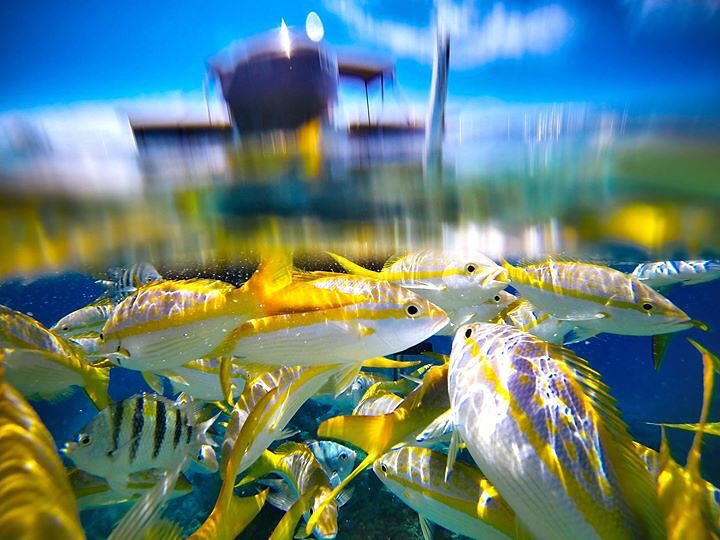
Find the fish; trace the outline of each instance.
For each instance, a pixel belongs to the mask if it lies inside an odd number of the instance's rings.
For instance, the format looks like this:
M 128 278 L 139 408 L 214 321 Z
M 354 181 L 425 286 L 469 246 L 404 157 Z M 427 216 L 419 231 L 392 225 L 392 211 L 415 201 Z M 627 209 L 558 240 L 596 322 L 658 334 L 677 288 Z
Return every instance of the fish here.
M 271 473 L 279 474 L 290 490 L 271 491 L 267 499 L 275 506 L 287 512 L 305 494 L 312 491 L 313 495 L 307 500 L 303 500 L 307 510 L 315 511 L 324 497 L 328 496 L 332 490 L 329 477 L 310 449 L 302 443 L 285 442 L 274 451 L 266 450 L 247 471 L 241 485 L 257 480 Z M 338 525 L 337 520 L 338 502 L 332 501 L 322 509 L 322 514 L 312 532 L 317 539 L 334 539 L 337 535 Z
M 659 455 L 659 473 L 657 477 L 657 492 L 665 519 L 668 540 L 678 540 L 688 538 L 720 538 L 720 527 L 718 521 L 718 505 L 715 499 L 716 489 L 709 490 L 706 483 L 701 476 L 700 467 L 702 442 L 713 393 L 715 371 L 720 362 L 717 356 L 693 339 L 687 339 L 701 353 L 703 365 L 703 397 L 699 423 L 699 429 L 695 432 L 685 468 L 681 467 L 672 457 L 664 430 Z
M 225 395 L 221 387 L 220 378 L 221 358 L 212 357 L 195 360 L 187 363 L 180 367 L 165 371 L 162 375 L 168 376 L 174 393 L 183 393 L 197 400 L 210 402 L 221 401 L 225 399 Z M 249 375 L 238 361 L 230 360 L 232 391 L 233 396 L 238 397 L 242 392 Z
M 332 411 L 336 413 L 345 414 L 350 413 L 358 404 L 367 390 L 375 383 L 385 380 L 376 374 L 372 373 L 360 372 L 352 382 L 350 386 L 337 396 L 334 392 L 324 393 L 313 396 L 313 401 L 320 404 L 330 406 Z
M 342 274 L 307 280 L 306 285 L 321 290 L 336 291 L 359 299 L 356 303 L 334 308 L 301 313 L 284 314 L 249 320 L 232 331 L 223 344 L 214 351 L 213 355 L 224 356 L 232 355 L 249 362 L 262 364 L 317 365 L 362 361 L 404 350 L 430 337 L 447 324 L 448 318 L 444 311 L 415 293 L 389 282 Z
M 311 533 L 324 506 L 334 500 L 350 481 L 366 468 L 372 465 L 377 458 L 398 444 L 414 442 L 414 437 L 436 418 L 447 411 L 450 406 L 447 389 L 447 381 L 448 365 L 430 367 L 425 373 L 422 384 L 412 391 L 392 413 L 376 416 L 339 416 L 326 420 L 319 425 L 317 432 L 318 437 L 334 439 L 349 443 L 365 452 L 367 456 L 323 501 L 310 518 L 306 528 L 306 535 Z
M 129 397 L 102 410 L 70 441 L 65 444 L 63 452 L 78 468 L 105 479 L 112 490 L 121 493 L 129 493 L 130 475 L 152 468 L 172 471 L 183 459 L 190 458 L 211 472 L 217 469 L 217 462 L 211 445 L 215 445 L 206 432 L 218 416 L 200 423 L 196 422 L 200 404 L 196 402 L 173 401 L 158 395 L 144 393 Z
M 462 254 L 446 253 L 430 250 L 423 250 L 405 256 L 390 258 L 379 272 L 366 269 L 337 254 L 327 252 L 333 259 L 351 274 L 388 281 L 419 292 L 427 299 L 447 312 L 452 312 L 480 304 L 491 299 L 508 285 L 507 275 L 503 268 L 482 253 Z
M 363 416 L 377 416 L 391 413 L 403 402 L 403 398 L 393 393 L 384 393 L 382 394 L 374 394 L 361 400 L 353 411 L 352 415 Z
M 720 278 L 720 260 L 684 260 L 679 261 L 663 261 L 638 264 L 631 273 L 633 277 L 653 288 L 662 288 L 681 283 L 685 285 L 699 284 Z
M 112 267 L 107 270 L 108 280 L 98 280 L 96 283 L 106 288 L 108 295 L 121 298 L 135 291 L 140 287 L 164 279 L 152 264 L 145 262 L 141 262 L 133 265 L 129 268 L 117 267 Z
M 228 355 L 212 353 L 235 329 L 250 319 L 284 313 L 300 313 L 328 307 L 338 307 L 355 301 L 354 297 L 340 293 L 292 283 L 292 261 L 286 257 L 268 256 L 249 280 L 238 288 L 219 280 L 201 279 L 159 281 L 141 287 L 117 305 L 111 314 L 101 333 L 101 345 L 97 355 L 106 356 L 125 368 L 143 371 L 158 372 L 182 366 L 188 362 L 202 358 Z
M 625 273 L 605 266 L 587 263 L 549 260 L 522 267 L 511 266 L 508 262 L 502 263 L 508 272 L 512 285 L 535 307 L 579 328 L 599 333 L 604 332 L 625 335 L 647 336 L 675 332 L 695 327 L 708 330 L 704 323 L 692 319 L 669 300 L 650 287 Z
M 652 479 L 632 445 L 632 441 L 607 388 L 586 362 L 569 351 L 513 327 L 475 322 L 459 329 L 452 346 L 448 383 L 454 430 L 465 443 L 477 466 L 501 494 L 530 533 L 537 538 L 664 538 L 665 533 L 657 495 Z
M 306 443 L 308 448 L 313 454 L 323 468 L 329 479 L 332 487 L 334 488 L 352 472 L 357 454 L 355 451 L 348 447 L 333 441 L 319 440 Z
M 80 511 L 89 509 L 121 504 L 135 501 L 148 491 L 153 488 L 162 477 L 163 471 L 156 469 L 151 469 L 130 475 L 127 486 L 127 492 L 120 493 L 113 491 L 104 479 L 90 474 L 78 468 L 72 468 L 67 475 L 70 482 Z M 181 474 L 172 490 L 171 498 L 177 498 L 192 492 L 192 484 Z
M 508 504 L 478 469 L 457 461 L 453 476 L 446 482 L 444 474 L 447 455 L 422 447 L 404 446 L 383 454 L 373 463 L 373 471 L 383 484 L 395 495 L 419 514 L 421 521 L 428 520 L 460 535 L 478 539 L 503 539 L 523 537 L 530 538 Z
M 244 430 L 252 429 L 255 434 L 238 462 L 236 475 L 245 471 L 262 453 L 274 441 L 288 436 L 285 429 L 290 420 L 304 403 L 331 379 L 337 378 L 341 379 L 348 370 L 352 372 L 354 367 L 336 364 L 324 366 L 305 366 L 281 367 L 258 375 L 248 382 L 244 390 L 231 412 L 221 449 L 221 460 L 220 467 L 221 473 L 227 469 L 232 451 Z M 266 410 L 260 416 L 262 424 L 245 428 L 247 421 L 264 397 L 274 388 L 279 389 L 275 399 L 265 403 Z
M 661 460 L 660 452 L 634 441 L 633 444 L 636 450 L 641 457 L 647 469 L 656 483 L 657 483 L 660 474 Z M 704 481 L 707 503 L 707 507 L 710 512 L 710 519 L 716 530 L 720 531 L 720 489 L 708 481 Z M 689 477 L 688 469 L 675 463 L 677 467 L 673 466 L 672 469 L 677 473 L 684 477 Z M 667 524 L 669 529 L 673 524 Z
M 88 364 L 86 355 L 80 347 L 54 334 L 33 318 L 4 306 L 0 306 L 0 347 L 5 349 L 6 378 L 18 390 L 30 399 L 61 399 L 72 393 L 74 386 L 82 387 L 92 402 L 100 409 L 106 407 L 110 402 L 108 391 L 109 377 L 109 368 L 96 367 Z
M 488 321 L 498 324 L 506 324 L 532 334 L 548 342 L 561 345 L 569 344 L 589 338 L 598 333 L 592 330 L 580 330 L 570 322 L 558 319 L 548 312 L 544 312 L 536 308 L 526 299 L 520 298 L 501 311 L 495 319 Z
M 479 304 L 457 309 L 448 313 L 450 321 L 448 325 L 439 331 L 437 335 L 453 336 L 459 326 L 472 322 L 488 322 L 500 314 L 505 309 L 518 299 L 516 296 L 506 291 L 500 290 L 492 297 Z
M 66 315 L 56 322 L 49 330 L 62 337 L 71 338 L 91 332 L 100 332 L 105 324 L 111 312 L 115 308 L 115 303 L 111 298 L 101 297 L 91 303 Z
M 98 351 L 100 344 L 100 332 L 92 331 L 74 335 L 67 340 L 76 345 L 85 352 L 88 357 L 88 361 Z
M 5 379 L 4 352 L 0 348 L 0 494 L 0 538 L 50 538 L 62 540 L 73 540 L 84 537 L 75 498 L 54 442 L 49 432 L 33 409 L 16 389 Z
M 263 491 L 253 499 L 236 497 L 233 493 L 236 476 L 248 468 L 267 448 L 272 440 L 279 437 L 284 425 L 275 433 L 275 426 L 279 424 L 284 404 L 291 396 L 291 385 L 281 386 L 284 375 L 288 380 L 297 381 L 298 377 L 292 379 L 293 373 L 284 368 L 285 372 L 278 373 L 278 384 L 263 391 L 260 384 L 249 384 L 238 401 L 234 406 L 223 443 L 222 458 L 220 469 L 223 480 L 217 500 L 209 516 L 189 538 L 193 540 L 233 540 L 263 507 L 269 490 Z M 305 372 L 314 368 L 304 368 Z

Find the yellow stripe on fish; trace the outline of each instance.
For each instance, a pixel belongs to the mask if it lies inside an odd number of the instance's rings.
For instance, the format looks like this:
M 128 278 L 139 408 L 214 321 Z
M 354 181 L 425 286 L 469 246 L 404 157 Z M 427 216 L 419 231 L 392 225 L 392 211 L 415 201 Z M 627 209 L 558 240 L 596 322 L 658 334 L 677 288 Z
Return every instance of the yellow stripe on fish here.
M 471 324 L 460 329 L 454 341 L 450 364 L 449 387 L 454 425 L 480 469 L 502 494 L 532 534 L 541 538 L 575 538 L 579 537 L 626 538 L 642 535 L 661 538 L 663 531 L 657 498 L 650 478 L 633 448 L 625 426 L 620 419 L 606 388 L 585 362 L 566 350 L 511 327 L 488 324 Z
M 336 439 L 347 442 L 365 451 L 367 456 L 333 491 L 314 512 L 307 524 L 305 534 L 311 534 L 323 508 L 337 497 L 340 492 L 361 472 L 372 464 L 381 455 L 398 443 L 414 441 L 415 435 L 448 409 L 447 379 L 448 365 L 431 367 L 425 374 L 422 384 L 409 394 L 392 413 L 379 416 L 342 416 L 331 418 L 320 424 L 317 431 L 319 437 Z
M 444 477 L 447 456 L 423 447 L 405 446 L 382 455 L 373 465 L 374 473 L 392 492 L 422 516 L 458 534 L 479 539 L 501 539 L 527 537 L 515 514 L 498 492 L 477 469 L 456 461 L 452 476 L 446 481 Z
M 375 272 L 361 267 L 341 256 L 329 253 L 338 263 L 350 273 L 370 278 L 384 280 L 415 290 L 424 297 L 450 314 L 452 324 L 462 324 L 467 321 L 467 310 L 480 305 L 494 296 L 507 286 L 508 279 L 505 270 L 483 254 L 471 254 L 461 255 L 424 250 L 419 252 L 388 260 L 381 272 Z
M 503 262 L 512 284 L 535 306 L 561 320 L 569 321 L 575 326 L 602 332 L 608 332 L 629 335 L 651 335 L 673 332 L 693 327 L 706 328 L 704 324 L 693 320 L 666 298 L 641 282 L 624 273 L 605 266 L 586 263 L 551 261 L 519 268 Z
M 77 345 L 52 333 L 33 318 L 4 306 L 0 306 L 0 347 L 5 348 L 6 379 L 28 398 L 59 399 L 72 392 L 71 386 L 81 386 L 100 410 L 110 404 L 110 399 L 108 393 L 109 369 L 96 367 L 88 364 L 85 352 Z
M 292 283 L 292 260 L 287 257 L 268 257 L 248 281 L 238 289 L 222 281 L 202 279 L 157 282 L 140 288 L 116 307 L 103 329 L 98 354 L 109 355 L 124 367 L 144 371 L 160 371 L 176 367 L 193 360 L 213 355 L 212 351 L 225 339 L 232 330 L 247 320 L 259 317 L 339 307 L 357 302 L 357 295 L 312 286 L 302 282 Z
M 23 398 L 4 378 L 3 351 L 0 349 L 0 494 L 0 537 L 5 538 L 76 540 L 84 537 L 74 496 L 51 436 L 35 412 Z
M 415 293 L 387 282 L 352 276 L 336 275 L 331 278 L 305 281 L 307 287 L 329 288 L 361 299 L 356 303 L 340 307 L 301 313 L 284 314 L 253 319 L 234 329 L 219 347 L 213 351 L 213 355 L 241 357 L 249 362 L 275 364 L 288 362 L 294 365 L 317 365 L 360 361 L 400 351 L 423 341 L 447 324 L 448 319 L 444 311 Z
M 313 493 L 307 502 L 307 510 L 311 511 L 316 509 L 324 498 L 329 496 L 332 490 L 329 479 L 324 469 L 307 446 L 301 443 L 287 442 L 281 445 L 273 452 L 266 450 L 247 471 L 247 474 L 240 486 L 272 473 L 276 473 L 283 477 L 290 487 L 297 499 L 309 492 Z M 313 533 L 316 538 L 325 539 L 335 538 L 338 529 L 337 516 L 338 508 L 336 502 L 332 501 L 322 509 L 323 514 L 318 521 Z

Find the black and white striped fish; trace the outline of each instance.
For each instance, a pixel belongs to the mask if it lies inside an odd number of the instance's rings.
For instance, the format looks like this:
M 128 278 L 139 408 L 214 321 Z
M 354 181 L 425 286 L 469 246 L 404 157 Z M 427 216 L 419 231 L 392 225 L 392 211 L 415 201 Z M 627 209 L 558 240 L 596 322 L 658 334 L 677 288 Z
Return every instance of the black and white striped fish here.
M 121 493 L 126 490 L 129 475 L 149 469 L 174 469 L 187 457 L 196 461 L 211 472 L 217 471 L 217 461 L 211 445 L 215 444 L 205 433 L 217 417 L 198 423 L 198 410 L 202 405 L 197 402 L 173 401 L 158 395 L 144 393 L 130 397 L 104 409 L 69 442 L 65 445 L 63 452 L 81 469 L 92 474 L 105 478 L 112 489 Z
M 120 300 L 133 292 L 139 287 L 164 279 L 152 264 L 145 262 L 133 264 L 130 268 L 114 267 L 109 268 L 107 272 L 109 280 L 99 280 L 95 282 L 107 288 L 107 295 Z

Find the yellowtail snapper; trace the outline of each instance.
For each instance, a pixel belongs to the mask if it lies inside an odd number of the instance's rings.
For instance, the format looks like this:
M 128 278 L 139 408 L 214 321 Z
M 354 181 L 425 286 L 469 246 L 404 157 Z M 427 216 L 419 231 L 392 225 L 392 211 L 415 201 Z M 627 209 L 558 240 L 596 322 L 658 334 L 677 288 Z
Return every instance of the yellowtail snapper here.
M 418 513 L 425 538 L 429 540 L 427 520 L 461 535 L 477 539 L 502 539 L 523 537 L 530 538 L 518 521 L 514 513 L 497 491 L 476 468 L 459 462 L 455 464 L 454 474 L 446 481 L 444 477 L 447 456 L 423 447 L 405 446 L 390 451 L 374 462 L 373 469 L 376 475 L 390 491 Z
M 85 352 L 77 345 L 54 334 L 30 316 L 12 310 L 4 306 L 0 306 L 0 348 L 5 348 L 6 379 L 28 398 L 60 399 L 72 393 L 74 386 L 82 387 L 96 406 L 101 410 L 110 403 L 108 392 L 109 376 L 109 368 L 100 368 L 88 364 Z
M 509 326 L 477 323 L 460 328 L 454 340 L 449 369 L 449 390 L 454 427 L 483 473 L 502 495 L 528 530 L 537 538 L 664 538 L 664 529 L 658 501 L 652 480 L 632 445 L 632 441 L 606 387 L 584 361 L 569 351 Z

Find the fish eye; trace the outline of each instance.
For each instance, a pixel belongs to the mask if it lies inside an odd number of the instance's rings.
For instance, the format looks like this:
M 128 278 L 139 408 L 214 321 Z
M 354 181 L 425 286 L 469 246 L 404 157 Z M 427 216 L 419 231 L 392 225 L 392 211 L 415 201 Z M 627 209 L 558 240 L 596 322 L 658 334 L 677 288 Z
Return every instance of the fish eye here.
M 381 465 L 381 470 L 383 473 L 387 473 L 387 467 L 384 463 L 382 464 Z
M 104 341 L 104 334 L 101 332 L 99 335 L 99 337 L 100 341 Z
M 470 338 L 472 335 L 472 330 L 471 328 L 467 328 L 465 332 L 465 336 L 466 338 Z
M 417 316 L 419 314 L 420 310 L 420 309 L 417 305 L 413 304 L 408 304 L 405 309 L 406 312 L 408 316 L 413 317 Z
M 474 273 L 476 270 L 476 265 L 472 263 L 470 263 L 466 265 L 465 270 L 470 274 Z
M 642 308 L 647 311 L 651 311 L 653 309 L 653 305 L 651 303 L 647 302 L 646 302 L 642 304 Z
M 77 443 L 81 445 L 82 446 L 87 446 L 89 445 L 91 441 L 91 437 L 87 434 L 79 434 L 77 438 Z
M 339 456 L 340 459 L 342 460 L 346 460 L 347 458 L 348 457 L 346 453 L 341 453 Z
M 501 300 L 501 299 L 500 295 L 495 295 L 494 297 L 494 301 L 496 302 L 500 302 Z

